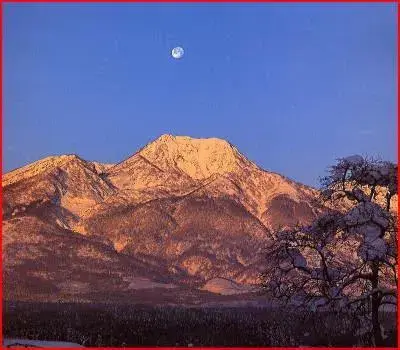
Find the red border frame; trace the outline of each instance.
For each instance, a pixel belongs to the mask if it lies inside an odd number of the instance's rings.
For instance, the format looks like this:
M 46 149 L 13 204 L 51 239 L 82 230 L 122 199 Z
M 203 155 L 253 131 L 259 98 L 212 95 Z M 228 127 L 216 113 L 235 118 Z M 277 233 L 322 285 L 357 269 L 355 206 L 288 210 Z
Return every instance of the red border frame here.
M 13 1 L 7 0 L 0 0 L 1 3 L 257 3 L 324 3 L 391 3 L 395 4 L 399 2 L 399 0 L 331 0 L 275 0 L 222 0 L 155 0 L 143 0 L 139 1 L 133 0 L 119 0 L 115 1 L 109 0 L 17 0 Z
M 397 123 L 395 133 L 397 130 L 397 164 L 400 160 L 400 144 L 398 139 L 398 135 L 400 130 L 399 115 L 399 109 L 400 87 L 399 82 L 400 78 L 399 65 L 400 52 L 399 48 L 400 28 L 399 23 L 400 19 L 399 4 L 400 0 L 309 0 L 305 1 L 301 0 L 249 0 L 245 1 L 241 0 L 211 0 L 207 1 L 203 0 L 144 0 L 140 1 L 130 0 L 119 0 L 115 1 L 105 0 L 71 0 L 67 1 L 63 0 L 18 0 L 14 1 L 0 0 L 0 75 L 1 79 L 0 90 L 0 131 L 1 151 L 3 151 L 3 54 L 3 3 L 388 3 L 397 4 L 397 86 Z M 0 346 L 3 347 L 3 329 L 2 325 L 3 313 L 3 299 L 2 276 L 0 278 L 0 294 L 1 298 L 0 303 Z M 261 347 L 232 348 L 226 347 L 194 347 L 197 349 L 205 349 L 224 350 L 233 349 L 237 350 L 254 349 L 261 349 Z M 399 322 L 400 324 L 399 310 L 400 302 L 398 297 L 397 302 L 397 345 L 400 349 L 400 335 Z M 3 152 L 0 153 L 0 179 L 2 179 L 3 169 Z M 299 348 L 281 347 L 274 347 L 268 348 L 264 347 L 264 349 L 297 349 Z M 154 350 L 160 347 L 140 347 L 140 349 L 147 350 Z M 2 225 L 0 231 L 0 246 L 2 255 Z M 304 349 L 331 349 L 322 347 L 304 347 Z M 94 349 L 123 349 L 121 348 L 103 347 Z M 179 349 L 175 347 L 161 347 L 166 350 Z M 349 348 L 334 348 L 338 350 L 357 349 L 353 347 Z M 2 201 L 2 185 L 0 188 L 0 198 Z M 78 349 L 76 348 L 52 348 L 55 349 Z M 0 261 L 0 269 L 2 272 L 2 258 Z M 400 291 L 400 280 L 396 289 Z M 1 205 L 0 210 L 1 218 L 3 214 Z M 400 251 L 400 243 L 398 240 L 398 251 Z M 400 170 L 398 167 L 398 177 L 400 177 Z M 400 185 L 398 181 L 398 193 L 400 190 Z M 400 219 L 398 216 L 398 227 L 400 223 Z M 400 203 L 398 203 L 398 211 L 400 208 Z M 394 349 L 392 348 L 379 348 L 382 349 Z M 363 350 L 369 348 L 359 348 Z
M 0 166 L 0 178 L 2 183 L 3 165 L 3 4 L 1 1 L 0 6 L 0 75 L 1 79 L 0 90 L 0 137 L 1 143 Z M 3 342 L 3 307 L 2 309 L 3 303 L 3 273 L 0 278 L 0 297 L 1 295 L 0 310 L 1 314 L 0 321 L 0 345 L 2 348 Z M 1 224 L 0 233 L 0 237 L 1 257 L 3 252 L 2 241 L 2 226 Z M 1 203 L 3 203 L 2 198 L 2 186 L 0 186 L 0 195 Z M 2 259 L 0 259 L 0 268 L 1 272 L 3 271 L 2 266 Z M 2 205 L 1 206 L 0 210 L 1 216 L 3 219 L 3 214 Z

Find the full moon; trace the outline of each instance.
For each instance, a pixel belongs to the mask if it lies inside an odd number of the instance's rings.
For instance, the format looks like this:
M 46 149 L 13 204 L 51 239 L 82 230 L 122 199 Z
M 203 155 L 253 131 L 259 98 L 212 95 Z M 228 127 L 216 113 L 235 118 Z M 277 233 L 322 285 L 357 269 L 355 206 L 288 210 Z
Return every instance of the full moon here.
M 171 54 L 173 58 L 178 59 L 182 58 L 184 54 L 184 51 L 182 47 L 176 47 L 172 50 Z

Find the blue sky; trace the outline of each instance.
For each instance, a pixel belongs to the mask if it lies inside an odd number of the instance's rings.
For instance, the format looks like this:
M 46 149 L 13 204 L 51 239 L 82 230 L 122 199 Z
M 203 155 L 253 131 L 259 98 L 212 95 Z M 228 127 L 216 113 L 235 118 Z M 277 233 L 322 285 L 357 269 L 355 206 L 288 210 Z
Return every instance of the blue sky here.
M 3 168 L 7 171 L 49 155 L 76 153 L 85 159 L 107 162 L 119 162 L 153 139 L 164 133 L 197 137 L 221 137 L 236 145 L 242 153 L 265 169 L 281 173 L 297 181 L 316 186 L 319 178 L 336 158 L 353 154 L 378 156 L 390 160 L 396 160 L 396 123 L 397 115 L 396 8 L 394 4 L 245 4 L 8 4 L 4 6 L 3 151 Z M 170 50 L 179 44 L 186 50 L 182 60 L 174 60 L 170 55 Z

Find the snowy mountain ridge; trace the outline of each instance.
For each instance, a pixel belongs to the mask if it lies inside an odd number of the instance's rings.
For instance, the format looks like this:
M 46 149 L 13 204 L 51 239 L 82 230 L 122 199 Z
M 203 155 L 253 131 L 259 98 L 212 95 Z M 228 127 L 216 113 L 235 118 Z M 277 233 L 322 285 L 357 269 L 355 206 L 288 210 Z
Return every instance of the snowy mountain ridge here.
M 117 165 L 85 161 L 77 155 L 66 155 L 46 158 L 3 175 L 3 215 L 5 269 L 10 287 L 7 291 L 10 298 L 34 298 L 35 283 L 46 283 L 48 290 L 67 298 L 78 295 L 83 299 L 92 297 L 103 279 L 113 281 L 111 289 L 128 295 L 148 285 L 158 289 L 164 283 L 166 292 L 171 285 L 223 294 L 232 294 L 233 287 L 244 292 L 257 282 L 259 274 L 265 267 L 264 249 L 270 238 L 269 229 L 311 222 L 324 208 L 317 204 L 318 191 L 290 180 L 280 175 L 263 170 L 245 157 L 229 142 L 217 138 L 199 139 L 183 136 L 163 135 Z M 131 284 L 142 280 L 149 281 L 133 288 Z

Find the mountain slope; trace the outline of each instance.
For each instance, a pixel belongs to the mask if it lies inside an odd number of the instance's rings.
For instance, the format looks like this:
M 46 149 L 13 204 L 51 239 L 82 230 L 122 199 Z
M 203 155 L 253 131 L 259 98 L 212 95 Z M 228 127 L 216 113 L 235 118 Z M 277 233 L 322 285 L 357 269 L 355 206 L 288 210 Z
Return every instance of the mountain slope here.
M 174 282 L 167 277 L 165 271 L 156 270 L 132 257 L 125 256 L 115 252 L 110 243 L 106 240 L 93 237 L 84 237 L 73 232 L 45 222 L 34 216 L 21 216 L 3 222 L 3 275 L 4 295 L 5 299 L 36 300 L 52 300 L 77 298 L 81 300 L 91 300 L 90 294 L 95 291 L 104 295 L 124 292 L 129 294 L 132 282 L 145 280 L 149 283 L 157 282 L 161 285 Z
M 66 156 L 49 157 L 13 171 L 4 175 L 2 184 L 4 189 L 3 212 L 7 218 L 16 214 L 21 211 L 25 211 L 34 208 L 39 208 L 45 205 L 65 209 L 70 215 L 79 217 L 86 210 L 90 208 L 97 203 L 101 202 L 108 196 L 115 192 L 113 186 L 102 178 L 92 163 L 83 160 L 77 156 L 73 155 L 64 155 Z
M 94 289 L 100 288 L 94 275 L 101 281 L 105 280 L 103 262 L 107 261 L 113 264 L 112 275 L 125 271 L 130 275 L 123 278 L 113 277 L 112 290 L 125 290 L 124 280 L 132 280 L 132 275 L 149 281 L 141 285 L 157 285 L 160 281 L 182 287 L 217 290 L 210 281 L 229 281 L 217 285 L 256 284 L 258 274 L 264 267 L 264 248 L 269 238 L 269 229 L 310 222 L 323 208 L 315 204 L 318 191 L 290 180 L 278 174 L 265 171 L 242 155 L 236 148 L 226 141 L 218 139 L 197 139 L 181 136 L 163 135 L 117 165 L 88 162 L 75 155 L 49 157 L 3 175 L 3 221 L 6 244 L 2 247 L 7 276 L 13 276 L 22 286 L 32 273 L 47 277 L 55 295 L 63 295 L 59 286 L 69 276 L 58 262 L 69 257 L 69 268 L 82 259 L 73 252 L 82 250 L 96 252 L 86 257 L 87 269 L 93 272 L 80 280 L 78 284 L 90 280 Z M 20 246 L 23 261 L 32 249 L 37 252 L 32 269 L 18 267 L 18 259 L 14 260 L 15 245 Z M 46 262 L 57 261 L 52 275 L 47 272 Z M 65 251 L 48 249 L 52 244 L 65 247 Z M 85 264 L 80 264 L 80 275 L 85 269 Z M 29 290 L 34 285 L 28 284 L 25 289 Z M 57 280 L 54 284 L 49 276 Z

